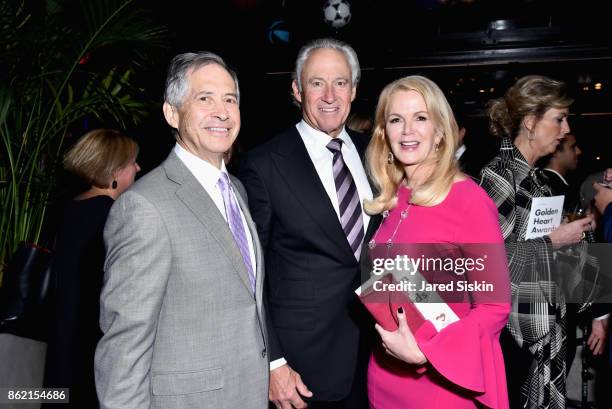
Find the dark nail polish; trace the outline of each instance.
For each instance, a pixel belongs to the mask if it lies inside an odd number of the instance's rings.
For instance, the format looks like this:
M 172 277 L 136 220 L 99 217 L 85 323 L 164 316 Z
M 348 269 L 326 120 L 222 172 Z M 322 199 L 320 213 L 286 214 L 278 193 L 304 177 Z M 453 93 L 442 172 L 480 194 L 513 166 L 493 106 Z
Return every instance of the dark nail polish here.
M 398 313 L 401 314 L 403 314 L 403 307 L 400 306 L 398 309 Z

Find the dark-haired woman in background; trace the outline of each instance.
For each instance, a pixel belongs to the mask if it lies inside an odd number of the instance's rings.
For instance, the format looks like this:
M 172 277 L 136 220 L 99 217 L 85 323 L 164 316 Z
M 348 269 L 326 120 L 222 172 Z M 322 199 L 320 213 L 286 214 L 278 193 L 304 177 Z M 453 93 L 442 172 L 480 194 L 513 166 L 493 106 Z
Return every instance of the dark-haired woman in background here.
M 562 224 L 548 235 L 527 239 L 526 234 L 533 198 L 551 196 L 551 192 L 534 165 L 539 158 L 551 153 L 570 130 L 567 120 L 568 108 L 573 101 L 566 95 L 564 83 L 540 76 L 528 76 L 520 79 L 507 91 L 504 97 L 491 102 L 489 108 L 490 130 L 494 135 L 502 137 L 500 152 L 481 172 L 481 185 L 497 205 L 502 233 L 509 250 L 509 268 L 511 277 L 513 305 L 506 331 L 502 332 L 502 347 L 504 351 L 511 407 L 532 408 L 565 408 L 566 346 L 566 305 L 562 295 L 555 297 L 559 290 L 554 280 L 552 248 L 560 245 L 578 243 L 593 226 L 592 216 L 569 223 Z
M 115 199 L 133 183 L 135 175 L 140 169 L 136 161 L 138 147 L 135 141 L 115 130 L 97 129 L 83 135 L 64 157 L 64 168 L 76 175 L 88 186 L 87 190 L 79 194 L 65 205 L 62 222 L 57 235 L 53 263 L 54 308 L 45 371 L 45 386 L 70 388 L 70 408 L 98 408 L 95 388 L 93 364 L 96 345 L 102 334 L 99 328 L 99 300 L 102 281 L 105 252 L 103 240 L 103 230 L 108 213 Z

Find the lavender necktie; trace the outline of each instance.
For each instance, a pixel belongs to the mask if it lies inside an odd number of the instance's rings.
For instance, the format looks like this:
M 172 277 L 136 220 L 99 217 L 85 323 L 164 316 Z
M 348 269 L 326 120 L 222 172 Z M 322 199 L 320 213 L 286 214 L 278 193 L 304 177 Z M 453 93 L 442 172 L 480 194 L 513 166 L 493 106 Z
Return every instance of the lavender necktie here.
M 338 138 L 333 138 L 326 146 L 333 154 L 333 173 L 338 199 L 341 225 L 356 259 L 359 260 L 362 243 L 364 237 L 362 212 L 360 200 L 356 186 L 349 169 L 344 162 L 341 150 L 342 144 L 342 140 Z
M 227 220 L 231 231 L 242 256 L 244 262 L 246 266 L 252 291 L 255 292 L 255 276 L 251 261 L 247 236 L 241 216 L 239 206 L 232 191 L 228 174 L 222 171 L 218 181 L 218 185 L 220 189 L 223 198 Z

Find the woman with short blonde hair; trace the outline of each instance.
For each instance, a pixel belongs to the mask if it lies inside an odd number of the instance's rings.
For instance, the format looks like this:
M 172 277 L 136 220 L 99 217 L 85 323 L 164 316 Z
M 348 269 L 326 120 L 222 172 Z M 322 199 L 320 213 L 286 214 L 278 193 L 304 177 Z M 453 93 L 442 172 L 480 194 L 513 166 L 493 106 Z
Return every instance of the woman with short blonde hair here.
M 67 153 L 64 159 L 64 166 L 66 170 L 77 175 L 87 184 L 101 189 L 112 188 L 113 182 L 117 182 L 117 173 L 135 160 L 138 154 L 139 148 L 135 141 L 116 130 L 108 129 L 95 129 L 83 135 Z
M 55 242 L 52 269 L 54 299 L 48 344 L 45 374 L 45 387 L 70 387 L 70 407 L 87 408 L 98 407 L 94 378 L 94 357 L 95 347 L 102 334 L 99 327 L 99 301 L 104 272 L 105 249 L 103 239 L 103 231 L 108 213 L 116 198 L 131 185 L 140 168 L 137 162 L 138 146 L 135 141 L 118 131 L 109 129 L 95 129 L 83 135 L 67 153 L 64 159 L 65 168 L 79 177 L 87 185 L 87 189 L 65 203 L 62 220 Z

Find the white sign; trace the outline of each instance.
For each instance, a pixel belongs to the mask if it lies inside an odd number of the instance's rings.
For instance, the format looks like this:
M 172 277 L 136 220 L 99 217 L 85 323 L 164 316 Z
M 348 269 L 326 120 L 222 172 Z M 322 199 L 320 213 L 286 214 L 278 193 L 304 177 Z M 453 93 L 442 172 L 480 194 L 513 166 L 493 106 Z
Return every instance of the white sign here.
M 558 227 L 561 223 L 563 211 L 564 195 L 559 196 L 545 197 L 537 197 L 532 199 L 532 204 L 525 238 L 528 239 L 540 237 L 548 234 Z

